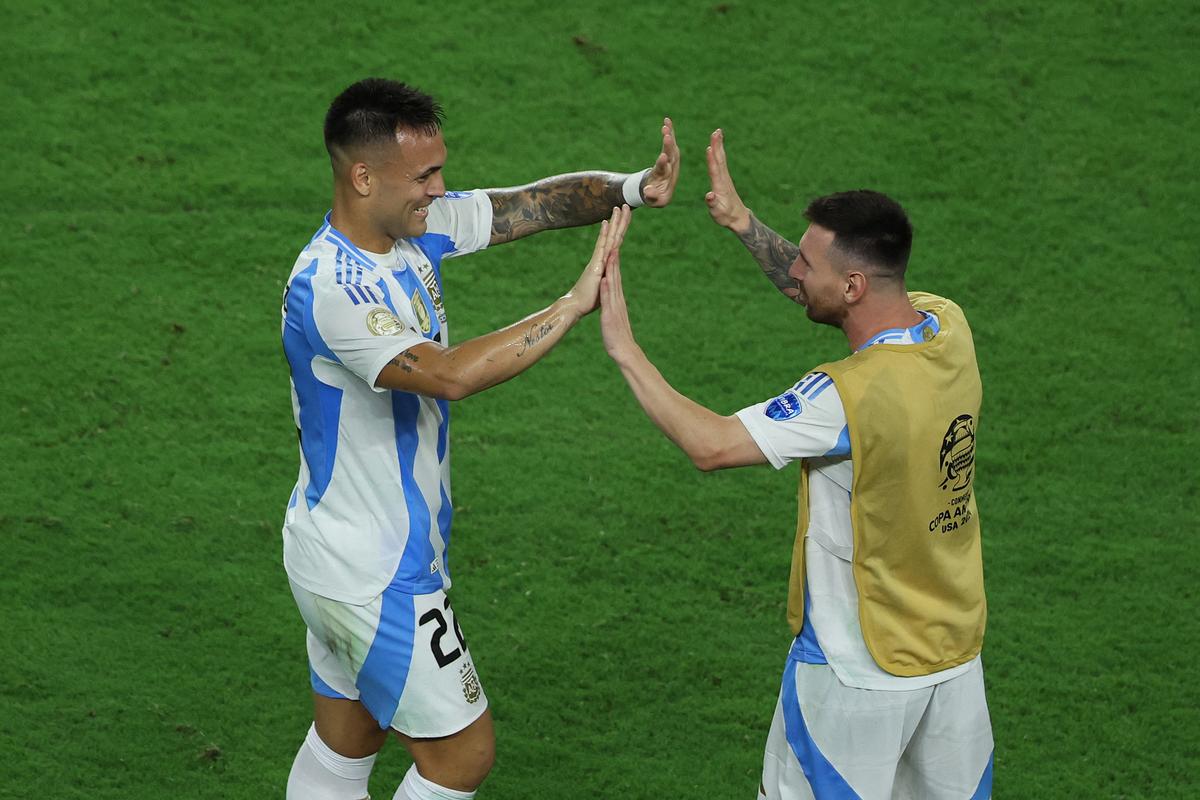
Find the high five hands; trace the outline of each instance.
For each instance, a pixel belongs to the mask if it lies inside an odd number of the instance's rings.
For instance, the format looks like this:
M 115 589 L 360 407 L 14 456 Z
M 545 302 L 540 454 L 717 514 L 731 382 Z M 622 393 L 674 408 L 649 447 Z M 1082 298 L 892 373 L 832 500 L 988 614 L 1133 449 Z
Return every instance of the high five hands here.
M 598 308 L 600 285 L 608 261 L 614 254 L 618 254 L 633 213 L 628 205 L 624 205 L 614 209 L 610 220 L 602 221 L 592 256 L 568 296 L 573 302 L 579 316 L 585 316 Z
M 607 254 L 603 279 L 600 286 L 601 330 L 606 351 L 619 365 L 622 359 L 636 351 L 637 347 L 631 328 L 621 281 L 619 248 L 612 250 Z
M 616 241 L 604 247 L 603 258 L 604 263 L 603 278 L 599 291 L 601 311 L 601 328 L 606 350 L 610 356 L 619 361 L 637 348 L 629 320 L 620 271 L 620 246 L 629 223 L 629 210 L 624 208 L 625 215 Z M 724 146 L 724 133 L 718 128 L 711 135 L 706 158 L 711 187 L 704 197 L 712 220 L 738 234 L 746 232 L 751 227 L 751 213 L 739 196 L 729 172 Z M 663 127 L 663 148 L 642 190 L 648 205 L 663 206 L 669 202 L 679 175 L 679 150 L 675 141 L 672 121 L 666 117 Z M 600 245 L 598 241 L 596 254 L 600 254 Z M 616 214 L 612 223 L 617 224 Z

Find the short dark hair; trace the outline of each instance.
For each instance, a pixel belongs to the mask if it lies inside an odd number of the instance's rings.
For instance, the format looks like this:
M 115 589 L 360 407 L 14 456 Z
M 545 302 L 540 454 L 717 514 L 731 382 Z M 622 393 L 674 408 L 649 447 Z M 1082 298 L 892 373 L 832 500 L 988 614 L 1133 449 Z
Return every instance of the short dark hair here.
M 397 130 L 405 129 L 428 135 L 434 135 L 441 127 L 444 117 L 441 107 L 432 97 L 417 89 L 397 81 L 380 78 L 367 78 L 351 85 L 334 99 L 325 117 L 324 128 L 325 145 L 332 157 L 335 149 L 351 148 L 394 139 Z
M 805 209 L 804 216 L 811 222 L 835 232 L 834 247 L 877 268 L 886 275 L 899 278 L 904 275 L 912 245 L 913 228 L 904 210 L 898 202 L 879 192 L 863 189 L 836 193 L 816 198 Z

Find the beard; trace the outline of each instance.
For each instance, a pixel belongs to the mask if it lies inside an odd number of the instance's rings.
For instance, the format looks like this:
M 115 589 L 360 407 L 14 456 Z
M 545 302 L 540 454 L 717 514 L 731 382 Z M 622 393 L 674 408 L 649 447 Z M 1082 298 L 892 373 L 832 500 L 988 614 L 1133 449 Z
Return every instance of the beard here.
M 809 298 L 805 298 L 802 302 L 807 316 L 814 323 L 829 325 L 834 327 L 841 328 L 842 315 L 839 309 L 834 309 L 826 308 L 818 304 L 811 303 Z

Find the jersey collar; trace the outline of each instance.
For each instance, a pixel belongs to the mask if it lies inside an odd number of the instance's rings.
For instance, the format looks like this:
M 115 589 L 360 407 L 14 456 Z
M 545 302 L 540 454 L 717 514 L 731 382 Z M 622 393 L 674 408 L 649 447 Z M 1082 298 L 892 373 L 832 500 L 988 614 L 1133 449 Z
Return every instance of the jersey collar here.
M 332 210 L 325 215 L 323 229 L 317 235 L 335 244 L 351 253 L 355 258 L 361 261 L 367 266 L 373 268 L 377 265 L 376 260 L 378 254 L 373 258 L 356 246 L 340 231 L 333 226 L 330 219 Z
M 936 317 L 924 311 L 920 311 L 924 319 L 916 325 L 908 328 L 896 328 L 888 329 L 874 335 L 857 350 L 862 350 L 875 344 L 883 343 L 898 344 L 908 344 L 921 343 L 930 339 L 939 332 L 940 328 Z

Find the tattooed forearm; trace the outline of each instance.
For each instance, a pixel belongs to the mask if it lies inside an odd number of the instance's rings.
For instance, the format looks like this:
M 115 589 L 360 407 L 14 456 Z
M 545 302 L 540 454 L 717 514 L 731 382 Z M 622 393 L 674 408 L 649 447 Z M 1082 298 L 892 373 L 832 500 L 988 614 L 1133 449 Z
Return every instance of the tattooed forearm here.
M 537 344 L 547 335 L 555 329 L 556 325 L 556 321 L 552 320 L 550 321 L 532 325 L 524 336 L 522 342 L 520 350 L 516 353 L 519 358 Z
M 608 217 L 614 208 L 624 203 L 622 185 L 626 175 L 596 171 L 567 174 L 546 178 L 524 186 L 487 190 L 493 209 L 491 244 L 503 243 L 545 230 L 592 224 Z
M 794 300 L 799 290 L 797 282 L 788 275 L 788 270 L 800 253 L 798 245 L 791 243 L 766 226 L 752 214 L 750 229 L 737 236 L 756 259 L 767 278 L 783 293 Z
M 419 361 L 419 357 L 411 352 L 407 350 L 395 358 L 390 360 L 391 365 L 398 367 L 408 374 L 414 371 L 409 361 L 415 363 Z

